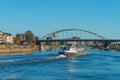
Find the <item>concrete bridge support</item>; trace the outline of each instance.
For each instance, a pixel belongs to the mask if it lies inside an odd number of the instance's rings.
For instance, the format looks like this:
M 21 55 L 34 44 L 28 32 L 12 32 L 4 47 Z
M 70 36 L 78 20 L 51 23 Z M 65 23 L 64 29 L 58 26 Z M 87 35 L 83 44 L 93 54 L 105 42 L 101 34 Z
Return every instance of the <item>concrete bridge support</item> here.
M 44 42 L 40 42 L 39 49 L 42 50 L 49 49 L 49 46 L 44 44 L 46 43 Z
M 42 42 L 40 42 L 39 49 L 42 50 L 44 49 L 44 43 Z

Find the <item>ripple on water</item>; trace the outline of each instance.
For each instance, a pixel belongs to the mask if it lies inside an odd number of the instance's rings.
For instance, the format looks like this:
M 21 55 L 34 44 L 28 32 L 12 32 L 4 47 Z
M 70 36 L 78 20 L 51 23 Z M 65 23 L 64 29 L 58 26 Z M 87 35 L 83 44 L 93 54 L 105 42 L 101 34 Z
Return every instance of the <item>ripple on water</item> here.
M 97 50 L 87 49 L 88 55 L 76 57 L 70 58 L 59 58 L 57 52 L 58 51 L 47 51 L 43 52 L 35 51 L 35 53 L 30 55 L 20 55 L 2 56 L 0 58 L 0 80 L 114 80 L 120 80 L 120 52 L 111 50 L 112 51 L 99 50 Z

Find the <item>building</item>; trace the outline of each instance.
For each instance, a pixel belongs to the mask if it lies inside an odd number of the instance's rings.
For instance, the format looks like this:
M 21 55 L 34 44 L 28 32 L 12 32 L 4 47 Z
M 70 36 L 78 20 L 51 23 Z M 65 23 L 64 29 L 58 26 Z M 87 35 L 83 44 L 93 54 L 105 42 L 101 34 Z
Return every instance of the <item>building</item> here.
M 16 38 L 20 40 L 21 41 L 25 41 L 25 35 L 23 34 L 16 34 Z
M 3 41 L 3 38 L 2 34 L 3 34 L 0 30 L 0 43 L 4 42 Z
M 67 42 L 62 44 L 67 44 L 65 43 L 76 45 L 80 45 L 80 41 L 65 41 Z M 80 37 L 74 37 L 76 36 L 69 38 L 64 39 L 67 40 L 80 40 Z
M 47 40 L 57 40 L 57 36 L 54 34 L 50 35 L 48 38 L 47 36 Z M 45 44 L 50 45 L 55 45 L 59 43 L 57 42 L 48 42 Z
M 4 32 L 1 32 L 0 30 L 0 43 L 11 43 L 12 45 L 13 41 L 13 37 L 12 34 Z

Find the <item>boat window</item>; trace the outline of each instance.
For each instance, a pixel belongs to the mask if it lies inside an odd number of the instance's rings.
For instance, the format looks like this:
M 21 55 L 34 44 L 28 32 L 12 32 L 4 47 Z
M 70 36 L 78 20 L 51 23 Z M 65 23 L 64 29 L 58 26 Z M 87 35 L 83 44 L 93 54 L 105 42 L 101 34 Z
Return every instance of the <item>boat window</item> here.
M 72 46 L 72 44 L 66 44 L 66 46 Z
M 70 50 L 70 48 L 66 47 L 64 47 L 63 50 Z

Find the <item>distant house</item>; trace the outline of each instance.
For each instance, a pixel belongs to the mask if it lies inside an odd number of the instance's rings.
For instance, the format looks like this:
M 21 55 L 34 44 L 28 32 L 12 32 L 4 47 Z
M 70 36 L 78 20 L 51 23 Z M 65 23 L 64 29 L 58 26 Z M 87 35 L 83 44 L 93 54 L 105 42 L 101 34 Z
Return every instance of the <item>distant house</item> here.
M 112 42 L 111 44 L 115 46 L 120 46 L 120 42 Z
M 12 45 L 13 41 L 13 37 L 12 34 L 4 32 L 1 32 L 0 30 L 0 43 L 11 43 Z

